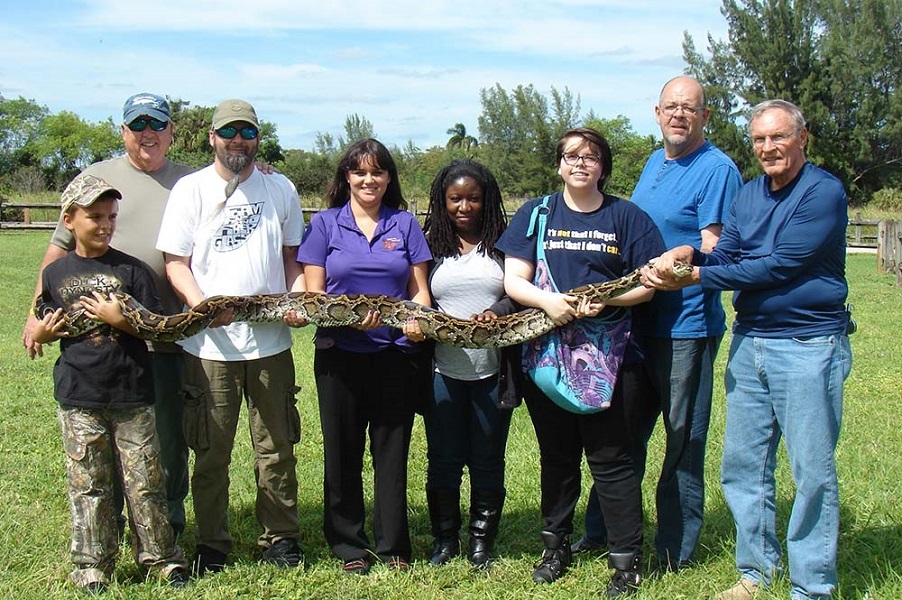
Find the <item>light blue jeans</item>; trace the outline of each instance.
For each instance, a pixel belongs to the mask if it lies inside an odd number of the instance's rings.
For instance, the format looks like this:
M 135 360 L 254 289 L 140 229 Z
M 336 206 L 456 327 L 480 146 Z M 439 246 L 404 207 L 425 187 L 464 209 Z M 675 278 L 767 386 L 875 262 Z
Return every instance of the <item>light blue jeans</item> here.
M 836 561 L 839 524 L 839 495 L 834 453 L 840 431 L 844 381 L 851 369 L 851 352 L 848 337 L 843 335 L 782 339 L 751 337 L 733 334 L 725 376 L 727 411 L 721 478 L 724 493 L 736 525 L 736 565 L 743 577 L 767 586 L 781 569 L 781 548 L 776 531 L 776 491 L 775 474 L 777 450 L 782 435 L 785 441 L 796 491 L 787 530 L 788 560 L 793 599 L 829 598 L 837 584 Z

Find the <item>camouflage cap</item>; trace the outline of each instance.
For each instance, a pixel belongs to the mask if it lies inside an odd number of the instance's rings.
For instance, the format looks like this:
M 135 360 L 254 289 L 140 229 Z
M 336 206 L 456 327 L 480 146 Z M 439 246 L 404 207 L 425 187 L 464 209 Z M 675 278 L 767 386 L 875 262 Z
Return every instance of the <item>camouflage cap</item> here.
M 87 174 L 80 174 L 66 187 L 61 196 L 62 212 L 66 212 L 74 205 L 87 207 L 91 205 L 102 196 L 108 193 L 112 194 L 118 199 L 122 199 L 122 194 L 104 180 L 98 177 Z

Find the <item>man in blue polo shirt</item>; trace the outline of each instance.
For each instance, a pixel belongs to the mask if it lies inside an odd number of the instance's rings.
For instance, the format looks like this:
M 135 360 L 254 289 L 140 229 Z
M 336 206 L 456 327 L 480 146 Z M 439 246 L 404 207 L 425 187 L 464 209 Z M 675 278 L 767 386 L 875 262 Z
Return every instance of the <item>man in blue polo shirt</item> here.
M 792 599 L 829 598 L 837 584 L 836 561 L 839 521 L 839 495 L 834 453 L 840 430 L 844 381 L 852 368 L 848 334 L 849 316 L 843 307 L 848 291 L 844 274 L 847 197 L 840 181 L 806 160 L 807 131 L 803 114 L 795 105 L 783 100 L 767 100 L 753 108 L 748 127 L 756 155 L 765 174 L 743 186 L 732 207 L 717 247 L 708 255 L 686 244 L 664 254 L 653 269 L 643 270 L 643 283 L 661 290 L 674 290 L 697 284 L 707 290 L 736 289 L 733 300 L 736 316 L 725 376 L 727 411 L 721 479 L 724 493 L 736 525 L 736 562 L 741 578 L 733 587 L 717 595 L 716 600 L 749 600 L 781 570 L 781 546 L 776 534 L 775 461 L 780 438 L 784 436 L 796 490 L 786 536 Z M 693 263 L 693 272 L 681 279 L 673 277 L 672 264 L 676 260 Z
M 689 289 L 657 293 L 651 302 L 634 307 L 634 332 L 645 355 L 645 382 L 637 394 L 639 409 L 633 462 L 642 477 L 645 466 L 645 450 L 660 414 L 666 431 L 666 449 L 656 495 L 657 518 L 656 553 L 662 567 L 675 570 L 691 561 L 700 536 L 703 518 L 705 449 L 713 391 L 713 365 L 726 325 L 719 290 Z M 709 253 L 716 245 L 721 232 L 721 226 L 742 181 L 734 162 L 705 138 L 704 128 L 710 115 L 703 86 L 690 76 L 678 76 L 665 83 L 654 111 L 663 137 L 663 147 L 650 156 L 630 200 L 647 212 L 659 228 L 668 249 L 686 243 Z M 572 546 L 573 553 L 605 548 L 606 530 L 594 492 L 587 505 L 585 535 Z

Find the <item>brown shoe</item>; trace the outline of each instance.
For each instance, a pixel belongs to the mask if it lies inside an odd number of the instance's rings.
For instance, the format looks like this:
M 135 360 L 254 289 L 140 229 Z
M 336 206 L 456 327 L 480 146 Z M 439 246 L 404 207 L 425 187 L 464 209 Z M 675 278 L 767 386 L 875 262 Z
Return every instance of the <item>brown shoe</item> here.
M 386 563 L 389 569 L 405 572 L 409 571 L 411 568 L 410 564 L 405 560 L 401 558 L 397 557 L 393 557 Z
M 730 588 L 714 596 L 714 600 L 752 600 L 755 596 L 759 587 L 758 583 L 754 582 L 749 579 L 743 577 L 735 584 Z

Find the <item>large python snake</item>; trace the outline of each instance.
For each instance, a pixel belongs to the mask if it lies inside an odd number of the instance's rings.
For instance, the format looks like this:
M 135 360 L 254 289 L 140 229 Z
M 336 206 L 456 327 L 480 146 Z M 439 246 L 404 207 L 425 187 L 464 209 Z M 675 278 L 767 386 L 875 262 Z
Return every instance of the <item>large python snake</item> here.
M 382 295 L 335 295 L 305 292 L 244 296 L 213 296 L 184 312 L 171 315 L 159 315 L 148 310 L 130 295 L 115 292 L 110 296 L 120 304 L 123 315 L 142 339 L 161 342 L 169 342 L 187 338 L 203 330 L 224 311 L 230 309 L 234 311 L 233 321 L 258 322 L 280 322 L 289 311 L 319 327 L 347 326 L 361 322 L 369 311 L 379 311 L 383 324 L 401 329 L 410 317 L 415 319 L 427 337 L 448 345 L 475 348 L 503 347 L 520 343 L 541 336 L 556 326 L 542 309 L 531 308 L 489 321 L 480 322 L 452 317 L 440 311 L 409 301 Z M 640 286 L 640 268 L 622 277 L 603 283 L 585 285 L 565 292 L 580 299 L 586 298 L 593 303 L 600 303 Z M 82 307 L 67 312 L 64 330 L 68 338 L 81 335 L 103 324 L 89 317 Z M 39 298 L 32 310 L 39 319 L 54 309 L 41 303 Z M 674 273 L 679 277 L 691 273 L 692 266 L 676 263 Z

